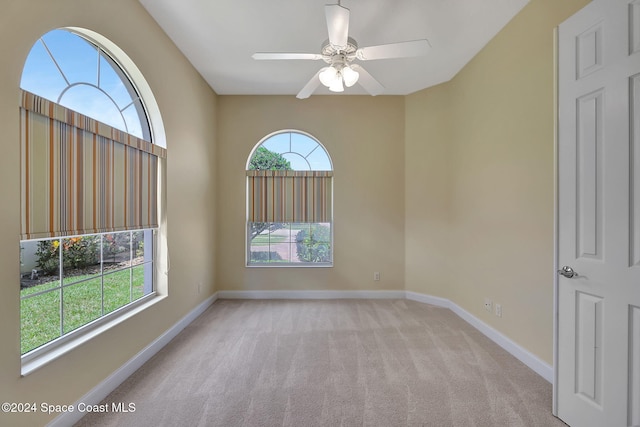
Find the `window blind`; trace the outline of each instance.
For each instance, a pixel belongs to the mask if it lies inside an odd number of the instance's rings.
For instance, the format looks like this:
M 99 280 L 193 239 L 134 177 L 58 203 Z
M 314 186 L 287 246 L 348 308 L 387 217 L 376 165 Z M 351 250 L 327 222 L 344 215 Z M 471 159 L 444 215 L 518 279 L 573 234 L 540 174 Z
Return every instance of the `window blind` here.
M 332 218 L 332 171 L 319 171 L 247 170 L 248 200 L 248 222 L 290 222 L 307 223 L 330 222 Z
M 158 159 L 167 157 L 165 149 L 23 90 L 21 97 L 20 112 L 21 164 L 21 239 L 30 239 L 158 227 Z

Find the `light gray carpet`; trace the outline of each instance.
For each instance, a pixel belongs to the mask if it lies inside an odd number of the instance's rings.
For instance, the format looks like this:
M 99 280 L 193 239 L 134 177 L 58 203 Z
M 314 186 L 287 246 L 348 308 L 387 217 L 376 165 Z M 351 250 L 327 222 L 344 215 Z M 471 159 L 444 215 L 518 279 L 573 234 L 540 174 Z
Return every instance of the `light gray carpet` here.
M 449 310 L 407 300 L 355 300 L 253 301 L 219 300 L 102 402 L 135 403 L 134 413 L 87 414 L 77 426 L 257 426 L 385 426 L 565 426 L 551 415 L 551 385 Z

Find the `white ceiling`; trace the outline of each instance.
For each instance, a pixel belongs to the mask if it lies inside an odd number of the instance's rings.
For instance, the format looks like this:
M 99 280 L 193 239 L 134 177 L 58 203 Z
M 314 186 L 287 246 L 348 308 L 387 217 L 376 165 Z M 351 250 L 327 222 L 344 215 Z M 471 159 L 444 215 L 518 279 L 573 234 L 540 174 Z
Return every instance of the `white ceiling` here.
M 321 45 L 328 37 L 327 33 L 324 4 L 336 4 L 338 0 L 139 0 L 214 90 L 220 95 L 295 95 L 325 63 L 321 61 L 301 60 L 259 61 L 252 59 L 251 55 L 256 52 L 278 52 L 319 53 Z M 385 88 L 384 94 L 405 95 L 450 80 L 478 52 L 527 4 L 529 0 L 342 0 L 341 5 L 350 9 L 349 35 L 362 47 L 427 38 L 432 47 L 428 55 L 423 57 L 360 62 Z M 351 88 L 346 88 L 344 94 L 366 94 L 358 84 Z M 320 85 L 314 94 L 329 94 L 328 90 Z

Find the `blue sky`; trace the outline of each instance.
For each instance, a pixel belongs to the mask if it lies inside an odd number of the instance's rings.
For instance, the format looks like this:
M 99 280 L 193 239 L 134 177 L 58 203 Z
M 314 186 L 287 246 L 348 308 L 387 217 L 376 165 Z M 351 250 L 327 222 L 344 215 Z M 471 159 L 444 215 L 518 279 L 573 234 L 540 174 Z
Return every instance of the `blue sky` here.
M 118 73 L 107 59 L 96 47 L 77 35 L 65 30 L 52 30 L 34 44 L 26 60 L 21 81 L 21 88 L 53 101 L 112 126 L 143 138 L 142 129 L 137 111 L 132 104 L 134 101 Z
M 331 163 L 324 149 L 315 140 L 304 134 L 292 132 L 288 132 L 274 135 L 267 140 L 261 145 L 269 150 L 283 155 L 290 163 L 293 170 L 332 170 Z

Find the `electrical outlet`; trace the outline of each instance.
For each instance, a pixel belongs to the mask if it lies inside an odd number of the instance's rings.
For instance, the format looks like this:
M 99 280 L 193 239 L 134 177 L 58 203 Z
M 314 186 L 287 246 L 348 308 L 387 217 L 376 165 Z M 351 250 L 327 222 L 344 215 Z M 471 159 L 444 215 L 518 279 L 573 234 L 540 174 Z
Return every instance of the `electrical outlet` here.
M 374 272 L 374 281 L 380 281 L 380 272 Z
M 489 298 L 485 298 L 484 302 L 485 310 L 489 312 L 492 312 L 492 300 Z
M 498 317 L 502 317 L 502 308 L 501 304 L 497 304 L 496 302 L 495 307 L 495 315 Z

